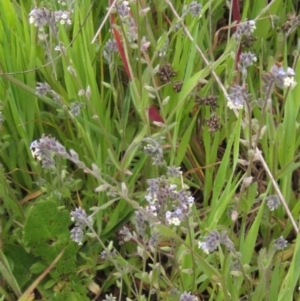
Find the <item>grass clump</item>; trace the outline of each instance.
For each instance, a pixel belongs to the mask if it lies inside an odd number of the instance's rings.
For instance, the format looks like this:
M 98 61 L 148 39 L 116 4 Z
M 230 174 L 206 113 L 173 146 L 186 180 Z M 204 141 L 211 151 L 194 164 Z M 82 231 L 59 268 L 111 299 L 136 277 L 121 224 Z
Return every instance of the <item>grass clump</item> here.
M 254 1 L 133 1 L 118 0 L 99 3 L 91 0 L 37 1 L 0 1 L 1 20 L 0 47 L 0 120 L 1 138 L 0 159 L 1 241 L 1 300 L 178 300 L 183 301 L 212 300 L 298 300 L 300 283 L 299 192 L 299 117 L 299 53 L 297 38 L 299 24 L 298 3 L 292 0 Z

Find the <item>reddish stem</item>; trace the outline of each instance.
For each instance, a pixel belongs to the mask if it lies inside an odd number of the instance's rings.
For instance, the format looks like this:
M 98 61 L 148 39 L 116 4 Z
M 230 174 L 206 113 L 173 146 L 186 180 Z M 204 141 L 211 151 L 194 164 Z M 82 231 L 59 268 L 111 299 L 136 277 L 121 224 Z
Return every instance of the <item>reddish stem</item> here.
M 114 14 L 110 14 L 110 26 L 112 30 L 114 35 L 120 55 L 122 61 L 126 72 L 128 76 L 129 80 L 132 80 L 132 75 L 131 75 L 129 66 L 128 61 L 126 57 L 120 34 L 116 28 L 115 27 L 116 22 Z M 151 105 L 148 111 L 148 114 L 149 118 L 152 122 L 156 121 L 157 122 L 162 122 L 163 124 L 163 120 L 159 113 L 159 112 L 154 105 Z M 109 0 L 110 7 L 113 3 L 113 0 Z
M 149 117 L 152 122 L 159 122 L 164 123 L 163 119 L 162 118 L 160 115 L 159 111 L 157 109 L 154 105 L 151 105 L 148 110 L 148 113 Z
M 110 14 L 110 26 L 113 31 L 114 36 L 116 41 L 121 58 L 122 61 L 126 72 L 130 80 L 132 79 L 128 63 L 122 43 L 120 34 L 116 28 L 115 27 L 116 22 L 115 17 L 113 14 Z M 112 5 L 113 1 L 114 0 L 109 0 L 110 2 L 110 6 Z

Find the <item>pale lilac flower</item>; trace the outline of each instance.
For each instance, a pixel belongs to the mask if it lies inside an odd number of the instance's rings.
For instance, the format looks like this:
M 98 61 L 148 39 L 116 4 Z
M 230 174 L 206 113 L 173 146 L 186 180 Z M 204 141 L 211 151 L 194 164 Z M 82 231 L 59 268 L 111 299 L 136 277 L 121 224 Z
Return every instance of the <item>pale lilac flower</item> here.
M 76 116 L 80 115 L 81 109 L 81 108 L 85 106 L 85 104 L 84 103 L 76 102 L 78 101 L 70 103 L 70 113 L 75 116 Z
M 267 205 L 271 212 L 272 211 L 273 211 L 278 208 L 281 204 L 279 197 L 276 195 L 271 195 L 266 198 L 267 200 Z
M 117 11 L 121 18 L 124 18 L 130 15 L 129 14 L 130 9 L 128 1 L 123 1 L 119 4 L 116 4 L 116 7 Z
M 212 252 L 217 249 L 220 243 L 221 237 L 217 230 L 215 230 L 211 232 L 210 233 L 208 236 L 204 237 L 204 241 L 203 242 L 201 241 L 198 242 L 198 247 L 204 251 L 205 253 L 209 253 Z
M 149 186 L 147 190 L 147 194 L 145 198 L 149 204 L 146 208 L 147 212 L 159 218 L 162 223 L 170 225 L 172 224 L 177 226 L 188 216 L 191 207 L 194 202 L 194 199 L 187 190 L 177 190 L 177 185 L 171 183 L 164 177 L 159 178 L 151 179 L 146 180 Z
M 285 88 L 289 87 L 293 88 L 296 84 L 295 80 L 294 79 L 295 73 L 293 69 L 289 67 L 288 67 L 286 71 L 285 72 L 283 67 L 279 67 L 276 65 L 274 65 L 271 69 L 271 73 L 274 77 L 276 86 L 282 89 Z
M 83 229 L 80 227 L 75 227 L 70 231 L 71 233 L 71 237 L 70 235 L 71 240 L 75 242 L 79 245 L 82 245 L 83 235 Z
M 33 141 L 31 144 L 30 149 L 35 152 L 41 151 L 42 152 L 47 152 L 45 151 L 53 152 L 59 154 L 63 156 L 68 155 L 64 146 L 58 142 L 55 138 L 47 136 L 44 136 L 38 140 Z
M 75 227 L 72 228 L 71 233 L 71 239 L 80 245 L 82 245 L 82 242 L 85 228 L 88 227 L 92 227 L 93 221 L 92 217 L 87 215 L 85 210 L 79 207 L 80 208 L 75 208 L 75 210 L 71 211 L 70 216 L 71 214 L 71 220 L 75 222 Z
M 118 53 L 119 52 L 117 42 L 113 39 L 109 39 L 105 44 L 103 52 L 104 58 L 109 62 L 110 62 L 114 53 Z
M 227 106 L 231 109 L 239 109 L 237 110 L 243 109 L 245 101 L 247 101 L 249 96 L 248 96 L 246 92 L 246 88 L 235 84 L 235 85 L 230 88 L 230 94 L 228 95 L 228 99 Z
M 257 58 L 255 54 L 250 52 L 244 52 L 240 54 L 239 61 L 239 66 L 238 66 L 240 70 L 243 68 L 247 68 L 253 65 L 257 60 Z
M 88 216 L 85 210 L 79 207 L 77 208 L 74 209 L 76 210 L 71 211 L 70 216 L 71 214 L 71 220 L 76 222 L 75 225 L 79 227 L 81 227 L 92 226 L 93 220 L 91 216 Z
M 256 28 L 256 25 L 254 20 L 250 20 L 238 24 L 236 29 L 235 38 L 238 43 L 242 38 L 243 36 L 250 37 Z
M 284 236 L 280 236 L 276 241 L 275 239 L 274 247 L 278 250 L 282 250 L 286 248 L 287 247 L 287 243 L 289 243 L 282 237 Z
M 185 292 L 181 294 L 179 300 L 180 301 L 196 301 L 199 299 L 195 296 L 190 294 L 192 293 L 188 292 L 190 293 Z
M 172 167 L 167 166 L 167 176 L 170 177 L 180 177 L 182 174 L 181 167 L 170 166 Z
M 47 96 L 45 95 L 52 97 L 52 98 L 54 101 L 56 103 L 60 105 L 62 104 L 61 102 L 61 98 L 59 94 L 52 89 L 51 88 L 48 83 L 45 83 L 37 82 L 36 89 L 36 95 L 41 96 Z
M 158 232 L 154 232 L 154 234 L 153 232 L 148 242 L 149 246 L 152 247 L 156 247 L 159 241 L 159 234 Z
M 39 95 L 45 95 L 52 90 L 48 83 L 45 83 L 37 82 L 36 89 L 36 94 Z
M 245 81 L 247 77 L 247 68 L 253 65 L 257 60 L 257 59 L 256 55 L 250 52 L 242 52 L 239 58 L 238 68 L 242 75 L 243 82 L 245 82 Z
M 54 25 L 54 17 L 53 12 L 45 8 L 40 9 L 38 8 L 34 8 L 29 14 L 29 22 L 30 24 L 34 24 L 37 27 L 42 27 L 50 23 L 50 24 Z
M 206 242 L 198 241 L 198 248 L 203 250 L 206 254 L 209 254 L 210 253 L 210 249 L 208 247 Z
M 62 24 L 62 25 L 66 24 L 71 25 L 72 23 L 70 16 L 70 12 L 68 11 L 64 11 L 58 10 L 60 11 L 55 11 L 54 14 L 55 22 L 58 23 Z
M 189 6 L 189 12 L 191 16 L 196 17 L 200 16 L 201 15 L 202 5 L 196 2 L 197 1 L 192 1 Z
M 127 227 L 123 226 L 118 233 L 120 237 L 120 239 L 119 243 L 122 244 L 129 241 L 133 238 L 133 236 L 129 229 Z
M 137 234 L 142 237 L 145 235 L 146 224 L 145 223 L 146 220 L 142 212 L 139 211 L 135 211 L 135 216 L 136 226 Z
M 29 14 L 29 24 L 33 24 L 37 27 L 44 27 L 45 25 L 49 25 L 53 30 L 56 23 L 65 24 L 71 24 L 70 13 L 69 11 L 60 11 L 62 10 L 56 11 L 51 11 L 44 7 L 44 8 L 40 9 L 38 8 L 34 8 Z
M 204 240 L 198 242 L 198 247 L 208 254 L 216 250 L 220 244 L 224 245 L 228 250 L 233 251 L 234 251 L 234 245 L 232 241 L 229 238 L 226 232 L 222 232 L 221 234 L 216 230 L 211 231 L 208 236 L 204 237 Z
M 155 140 L 151 138 L 146 138 L 142 140 L 149 142 L 148 143 L 144 148 L 144 153 L 147 155 L 151 156 L 152 158 L 153 165 L 162 165 L 164 164 L 163 157 L 163 150 L 161 145 Z

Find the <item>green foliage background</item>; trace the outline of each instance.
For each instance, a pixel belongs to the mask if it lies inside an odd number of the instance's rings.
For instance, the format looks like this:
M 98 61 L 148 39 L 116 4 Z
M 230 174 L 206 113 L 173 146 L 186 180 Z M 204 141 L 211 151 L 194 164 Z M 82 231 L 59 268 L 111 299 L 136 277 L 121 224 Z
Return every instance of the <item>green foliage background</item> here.
M 291 218 L 299 228 L 300 194 L 299 130 L 300 84 L 291 90 L 275 90 L 271 97 L 271 108 L 265 111 L 259 106 L 254 106 L 251 117 L 256 125 L 251 128 L 246 112 L 234 112 L 227 107 L 225 93 L 236 80 L 236 55 L 238 48 L 228 25 L 232 24 L 232 12 L 223 1 L 202 1 L 202 17 L 193 18 L 188 14 L 183 20 L 190 37 L 183 29 L 174 30 L 177 20 L 169 1 L 137 1 L 130 6 L 138 28 L 138 40 L 131 43 L 124 37 L 126 28 L 117 17 L 116 26 L 122 36 L 126 57 L 130 67 L 131 78 L 126 74 L 122 58 L 117 53 L 109 63 L 103 56 L 105 44 L 111 36 L 109 19 L 105 22 L 95 44 L 91 42 L 99 26 L 104 20 L 109 4 L 103 1 L 79 0 L 73 1 L 72 26 L 59 24 L 57 38 L 46 28 L 46 40 L 40 41 L 38 28 L 29 23 L 29 13 L 35 7 L 56 10 L 62 9 L 58 1 L 0 1 L 0 111 L 5 119 L 0 127 L 0 221 L 1 229 L 0 244 L 1 300 L 22 300 L 30 286 L 34 285 L 36 300 L 101 300 L 110 293 L 122 299 L 149 300 L 153 289 L 158 300 L 179 300 L 179 295 L 169 293 L 175 288 L 181 293 L 186 291 L 198 296 L 199 300 L 299 300 L 300 254 L 300 239 Z M 163 138 L 164 159 L 168 166 L 182 166 L 183 182 L 190 187 L 196 202 L 191 220 L 181 228 L 175 229 L 160 225 L 156 228 L 163 240 L 153 255 L 147 248 L 140 257 L 138 247 L 145 247 L 133 241 L 120 246 L 117 233 L 124 225 L 135 228 L 134 209 L 144 206 L 147 180 L 164 174 L 165 170 L 152 165 L 151 159 L 142 152 L 145 137 Z M 260 1 L 243 0 L 240 7 L 242 20 L 256 20 L 255 40 L 250 49 L 257 57 L 257 64 L 249 69 L 246 84 L 253 101 L 262 98 L 262 77 L 275 64 L 293 67 L 296 82 L 300 83 L 298 18 L 289 33 L 282 29 L 290 19 L 289 14 L 297 16 L 299 9 L 298 1 L 288 0 Z M 30 144 L 44 134 L 53 136 L 69 150 L 73 149 L 88 168 L 94 164 L 100 169 L 103 182 L 62 157 L 55 156 L 56 170 L 46 171 L 31 154 Z M 90 207 L 95 211 L 94 233 L 87 236 L 83 246 L 79 246 L 70 240 L 70 211 L 80 206 L 90 213 Z M 236 248 L 235 255 L 222 247 L 208 256 L 197 247 L 197 240 L 215 229 L 227 231 Z M 253 163 L 249 174 L 242 160 L 249 160 L 249 147 L 244 142 L 257 133 L 258 128 L 265 131 L 258 145 L 263 160 Z M 170 83 L 163 84 L 157 79 L 157 68 L 168 62 L 177 73 Z M 286 204 L 271 212 L 266 205 L 266 198 L 279 190 Z M 60 97 L 60 104 L 50 96 L 36 95 L 37 82 L 46 82 Z M 118 252 L 114 260 L 103 260 L 100 254 L 111 241 Z M 198 103 L 195 94 L 200 98 L 216 94 L 218 106 L 214 109 Z M 205 123 L 213 114 L 219 117 L 221 128 L 213 134 Z M 152 104 L 156 107 L 165 124 L 156 125 L 147 113 Z M 288 241 L 287 249 L 276 253 L 272 244 L 281 235 Z M 105 183 L 115 187 L 115 196 L 94 190 Z M 175 11 L 180 15 L 188 1 L 172 1 Z M 151 43 L 147 55 L 139 51 L 143 36 Z M 78 117 L 70 112 L 75 101 L 83 105 Z M 244 191 L 241 187 L 246 176 L 253 176 L 253 180 Z M 60 43 L 67 49 L 65 56 L 53 49 Z M 63 255 L 51 270 L 47 269 L 63 249 Z M 232 272 L 231 265 L 237 259 L 242 270 Z M 238 219 L 234 222 L 228 212 L 237 209 Z M 179 92 L 173 91 L 176 81 L 183 85 Z M 168 40 L 165 57 L 158 55 Z M 87 91 L 89 86 L 90 96 L 77 94 L 81 90 Z M 139 10 L 150 7 L 149 13 L 142 15 Z M 45 270 L 47 275 L 40 281 L 35 282 Z M 274 178 L 272 182 L 265 166 L 269 169 Z M 71 65 L 74 72 L 67 70 Z

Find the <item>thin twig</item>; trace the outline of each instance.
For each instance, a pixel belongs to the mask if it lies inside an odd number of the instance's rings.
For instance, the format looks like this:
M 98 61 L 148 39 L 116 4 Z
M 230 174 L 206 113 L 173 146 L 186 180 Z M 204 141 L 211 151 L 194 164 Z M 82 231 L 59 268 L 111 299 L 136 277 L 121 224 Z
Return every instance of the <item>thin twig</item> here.
M 267 164 L 261 154 L 261 152 L 256 146 L 256 153 L 257 153 L 262 164 L 272 183 L 277 194 L 280 199 L 282 204 L 285 209 L 288 216 L 289 217 L 294 228 L 297 233 L 299 232 L 299 229 L 297 224 L 291 213 L 291 212 L 279 188 L 277 183 L 272 174 Z
M 103 27 L 110 15 L 112 11 L 115 7 L 115 2 L 116 4 L 117 0 L 114 0 L 112 4 L 109 8 L 105 16 L 96 33 L 91 42 L 92 45 L 95 42 Z

